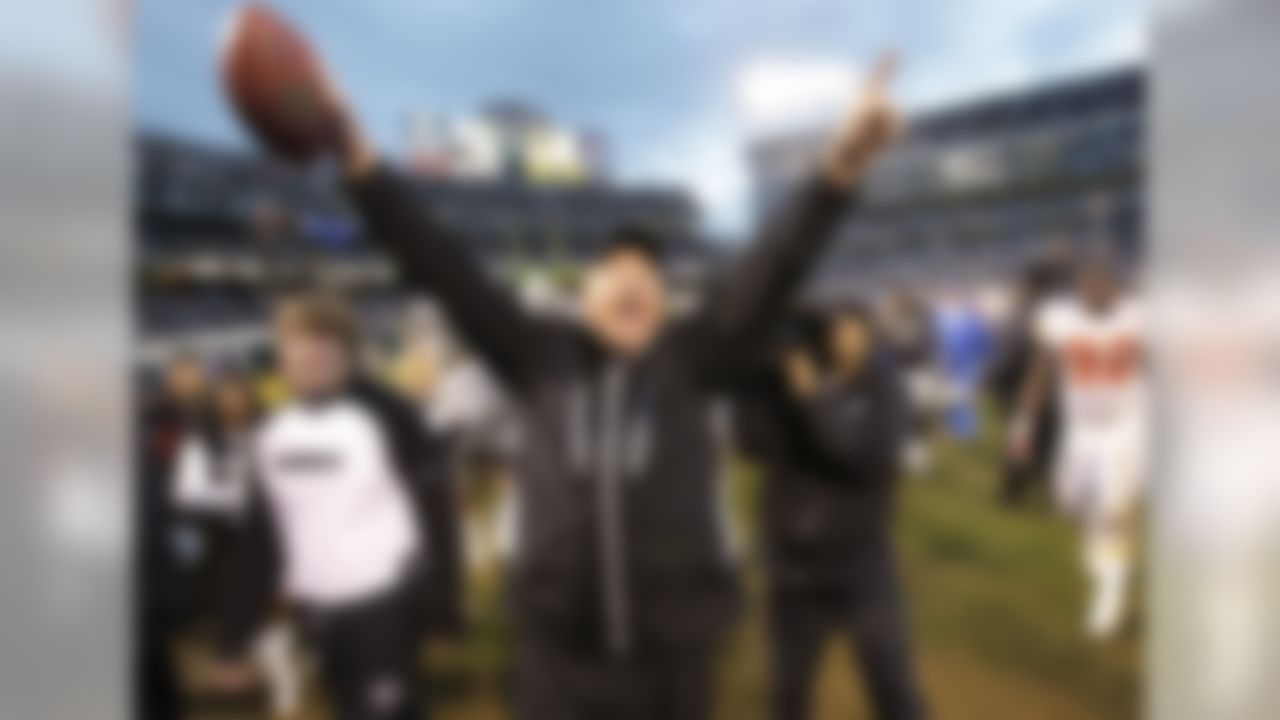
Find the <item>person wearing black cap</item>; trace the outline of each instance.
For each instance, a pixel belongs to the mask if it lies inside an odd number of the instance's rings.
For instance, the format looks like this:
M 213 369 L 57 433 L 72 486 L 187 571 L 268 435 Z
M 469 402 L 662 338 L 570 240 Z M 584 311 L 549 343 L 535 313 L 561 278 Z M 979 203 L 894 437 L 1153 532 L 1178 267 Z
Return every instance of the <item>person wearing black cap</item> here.
M 886 343 L 879 339 L 864 308 L 848 303 L 818 318 L 799 318 L 775 361 L 740 393 L 738 432 L 743 449 L 762 465 L 765 478 L 762 522 L 768 583 L 773 719 L 800 720 L 810 717 L 810 688 L 825 640 L 839 630 L 849 635 L 863 672 L 872 706 L 878 718 L 908 720 L 926 717 L 915 679 L 890 539 L 894 486 L 898 475 L 899 447 L 910 417 L 899 376 Z
M 436 297 L 461 335 L 505 387 L 521 415 L 524 438 L 516 466 L 518 506 L 512 589 L 519 637 L 516 698 L 518 718 L 703 718 L 709 713 L 712 651 L 732 615 L 737 589 L 723 536 L 717 482 L 720 452 L 711 420 L 717 394 L 726 390 L 746 356 L 761 343 L 844 216 L 872 162 L 900 131 L 899 117 L 887 94 L 893 61 L 888 57 L 872 75 L 857 109 L 847 118 L 815 174 L 801 187 L 786 212 L 775 218 L 724 287 L 688 318 L 671 321 L 656 237 L 636 230 L 620 231 L 587 269 L 580 291 L 578 322 L 563 322 L 531 315 L 476 264 L 466 244 L 423 208 L 421 202 L 380 160 L 327 76 L 319 77 L 326 126 L 337 129 L 324 149 L 342 166 L 354 206 L 409 285 Z

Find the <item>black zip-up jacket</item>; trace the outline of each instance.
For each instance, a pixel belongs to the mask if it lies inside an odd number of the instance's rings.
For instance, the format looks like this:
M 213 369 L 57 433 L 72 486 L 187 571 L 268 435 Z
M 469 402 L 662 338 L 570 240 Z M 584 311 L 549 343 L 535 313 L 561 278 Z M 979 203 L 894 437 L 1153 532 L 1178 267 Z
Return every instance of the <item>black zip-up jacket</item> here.
M 766 560 L 774 581 L 784 583 L 825 582 L 852 573 L 851 557 L 862 547 L 887 541 L 893 507 L 893 491 L 899 468 L 899 456 L 907 419 L 905 399 L 898 372 L 888 353 L 878 351 L 860 377 L 850 384 L 825 386 L 810 400 L 796 399 L 777 368 L 766 370 L 737 397 L 739 444 L 764 467 L 765 483 L 762 507 Z
M 730 280 L 697 314 L 669 325 L 654 344 L 637 359 L 614 358 L 582 326 L 534 318 L 477 266 L 463 243 L 435 221 L 389 171 L 383 169 L 349 188 L 371 231 L 412 286 L 435 295 L 462 334 L 504 384 L 521 412 L 525 435 L 517 464 L 519 500 L 518 555 L 513 576 L 515 609 L 523 629 L 584 651 L 615 655 L 666 650 L 713 640 L 737 601 L 718 505 L 719 445 L 710 421 L 714 399 L 736 374 L 740 360 L 765 337 L 840 220 L 850 195 L 818 179 L 806 184 L 787 212 L 776 218 Z

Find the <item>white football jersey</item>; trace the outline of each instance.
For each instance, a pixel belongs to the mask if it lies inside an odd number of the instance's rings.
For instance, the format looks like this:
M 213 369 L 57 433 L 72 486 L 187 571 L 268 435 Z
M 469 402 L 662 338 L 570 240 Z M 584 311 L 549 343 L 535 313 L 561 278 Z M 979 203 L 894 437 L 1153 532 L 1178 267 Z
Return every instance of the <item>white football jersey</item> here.
M 1036 333 L 1040 343 L 1052 351 L 1057 361 L 1059 393 L 1067 422 L 1078 427 L 1102 428 L 1141 418 L 1146 403 L 1146 372 L 1144 366 L 1145 324 L 1141 307 L 1136 300 L 1126 297 L 1119 299 L 1105 312 L 1096 312 L 1074 297 L 1051 300 L 1040 309 L 1036 319 Z
M 314 407 L 297 403 L 279 410 L 261 430 L 258 449 L 258 472 L 264 496 L 273 511 L 283 552 L 286 587 L 291 597 L 324 604 L 344 603 L 370 596 L 396 583 L 419 548 L 420 538 L 407 488 L 394 459 L 387 432 L 365 403 L 343 398 Z

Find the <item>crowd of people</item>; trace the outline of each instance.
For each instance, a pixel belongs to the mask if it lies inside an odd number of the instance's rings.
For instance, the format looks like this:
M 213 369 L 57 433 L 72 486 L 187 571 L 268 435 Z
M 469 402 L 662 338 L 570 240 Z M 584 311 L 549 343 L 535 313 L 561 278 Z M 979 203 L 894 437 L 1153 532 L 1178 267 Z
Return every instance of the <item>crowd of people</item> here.
M 173 657 L 181 643 L 218 644 L 229 657 L 256 659 L 274 714 L 288 718 L 303 702 L 298 647 L 336 654 L 324 667 L 346 667 L 329 681 L 357 705 L 369 671 L 399 665 L 391 684 L 417 682 L 416 651 L 435 633 L 460 633 L 466 579 L 492 570 L 516 571 L 519 555 L 519 448 L 524 439 L 516 403 L 476 354 L 427 306 L 410 305 L 395 343 L 359 343 L 356 317 L 330 295 L 283 301 L 277 313 L 276 361 L 252 368 L 188 352 L 175 353 L 144 393 L 141 468 L 151 510 L 142 516 L 146 543 L 144 627 L 153 628 L 151 674 L 141 678 L 152 701 L 180 703 Z M 844 633 L 851 639 L 879 718 L 923 717 L 890 539 L 898 478 L 929 475 L 929 449 L 940 433 L 963 443 L 974 440 L 973 420 L 988 404 L 996 422 L 1008 427 L 1008 445 L 992 475 L 993 498 L 1007 505 L 1023 504 L 1042 484 L 1080 525 L 1084 566 L 1093 587 L 1084 629 L 1101 638 L 1120 628 L 1135 551 L 1134 531 L 1143 474 L 1139 308 L 1105 267 L 1093 262 L 1074 270 L 1055 253 L 1033 263 L 1009 285 L 1006 303 L 956 303 L 899 290 L 883 297 L 797 308 L 726 396 L 722 453 L 742 456 L 761 468 L 765 484 L 757 519 L 764 543 L 750 555 L 768 570 L 767 608 L 775 718 L 810 718 L 809 693 L 821 648 L 829 635 Z M 320 620 L 285 608 L 278 542 L 290 540 L 263 504 L 264 462 L 298 463 L 307 476 L 326 463 L 371 463 L 372 448 L 345 448 L 356 432 L 327 416 L 357 418 L 376 442 L 392 444 L 382 487 L 353 483 L 331 498 L 303 497 L 298 503 L 329 503 L 315 530 L 332 540 L 295 539 L 296 552 L 320 552 L 312 572 L 327 576 L 345 561 L 366 572 L 375 563 L 429 557 L 421 572 L 369 611 Z M 243 664 L 214 678 L 227 689 L 247 688 L 252 679 Z M 239 613 L 231 637 L 210 638 L 207 626 Z M 256 559 L 248 581 L 234 557 L 245 548 Z M 646 439 L 634 432 L 621 442 L 638 458 Z M 744 560 L 738 542 L 724 542 L 729 567 Z M 341 635 L 372 641 L 366 648 L 343 650 Z M 365 595 L 364 579 L 334 597 Z M 359 539 L 375 527 L 400 539 Z M 944 357 L 974 353 L 957 371 Z M 307 623 L 337 636 L 318 641 Z M 968 336 L 953 331 L 957 323 L 976 327 Z M 378 648 L 377 636 L 404 644 Z M 255 459 L 265 452 L 281 453 L 274 462 Z M 356 709 L 339 711 L 340 717 L 365 717 Z
M 208 684 L 229 693 L 246 691 L 260 666 L 277 713 L 296 710 L 301 685 L 288 646 L 305 648 L 335 718 L 417 718 L 427 710 L 420 650 L 432 635 L 465 633 L 461 597 L 475 569 L 501 563 L 515 637 L 511 706 L 519 719 L 696 719 L 710 716 L 717 645 L 739 613 L 742 553 L 723 494 L 727 458 L 740 453 L 761 467 L 765 487 L 760 507 L 774 719 L 809 718 L 811 682 L 824 640 L 838 632 L 851 639 L 877 717 L 904 720 L 928 716 L 914 664 L 891 538 L 896 483 L 906 470 L 925 467 L 936 431 L 969 442 L 978 436 L 984 387 L 992 388 L 1010 427 L 1000 496 L 1019 501 L 1037 477 L 1052 476 L 1057 501 L 1081 523 L 1086 567 L 1094 589 L 1085 627 L 1101 637 L 1120 625 L 1133 553 L 1133 516 L 1143 477 L 1141 315 L 1110 272 L 1089 261 L 1074 275 L 1055 262 L 1031 270 L 1003 309 L 970 291 L 920 296 L 903 290 L 881 298 L 806 306 L 798 296 L 808 268 L 848 212 L 860 178 L 898 130 L 884 67 L 874 76 L 813 178 L 749 248 L 730 276 L 686 315 L 668 312 L 661 239 L 635 227 L 616 231 L 583 272 L 574 318 L 533 311 L 483 272 L 460 243 L 407 193 L 339 104 L 329 108 L 341 133 L 329 149 L 345 172 L 353 204 L 411 288 L 432 298 L 449 325 L 412 316 L 390 357 L 371 361 L 359 321 L 340 299 L 318 292 L 281 301 L 273 320 L 273 359 L 257 376 L 231 368 L 208 375 L 213 360 L 182 352 L 173 357 L 140 419 L 139 698 L 148 717 L 184 717 L 178 653 L 201 626 Z M 499 489 L 502 502 L 463 512 L 458 493 L 477 481 Z

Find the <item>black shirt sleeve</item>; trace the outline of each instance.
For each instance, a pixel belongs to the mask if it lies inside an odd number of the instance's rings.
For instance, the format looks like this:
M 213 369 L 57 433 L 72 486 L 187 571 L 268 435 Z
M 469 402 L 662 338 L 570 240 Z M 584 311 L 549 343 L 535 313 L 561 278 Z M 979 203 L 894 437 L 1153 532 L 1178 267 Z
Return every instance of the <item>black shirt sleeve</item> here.
M 464 242 L 438 223 L 423 206 L 411 197 L 409 189 L 386 168 L 379 168 L 370 176 L 349 186 L 350 194 L 376 240 L 394 259 L 404 279 L 410 284 L 437 297 L 459 330 L 503 382 L 516 389 L 525 388 L 536 353 L 530 350 L 536 348 L 542 334 L 540 324 L 524 310 L 513 296 L 488 276 L 466 249 Z
M 892 476 L 897 465 L 905 423 L 905 400 L 895 372 L 884 366 L 870 369 L 869 387 L 860 393 L 838 388 L 825 389 L 812 398 L 795 402 L 795 414 L 800 424 L 800 431 L 817 460 L 823 465 L 837 471 L 826 475 L 843 478 L 877 479 Z
M 419 527 L 426 545 L 425 574 L 429 619 L 434 627 L 452 630 L 460 621 L 462 583 L 461 576 L 461 548 L 456 500 L 445 445 L 440 438 L 429 430 L 417 409 L 397 395 L 372 382 L 364 381 L 357 385 L 357 394 L 374 412 L 387 434 L 399 477 L 407 489 Z
M 777 409 L 780 405 L 781 394 L 775 380 L 775 375 L 766 368 L 750 374 L 734 396 L 734 435 L 736 448 L 751 461 L 758 463 L 776 461 L 782 456 L 786 448 L 784 427 L 785 419 L 780 417 Z
M 236 538 L 234 553 L 229 573 L 227 591 L 217 639 L 217 654 L 225 660 L 235 660 L 243 657 L 276 600 L 281 587 L 281 554 L 277 532 L 258 481 L 255 477 L 251 482 L 246 517 Z
M 723 377 L 725 371 L 739 372 L 742 359 L 752 357 L 753 351 L 767 340 L 789 310 L 788 304 L 830 239 L 853 200 L 849 191 L 816 176 L 803 185 L 786 208 L 767 224 L 754 244 L 722 287 L 709 298 L 702 310 L 689 321 L 688 329 L 696 360 L 702 369 L 711 371 L 713 377 Z

